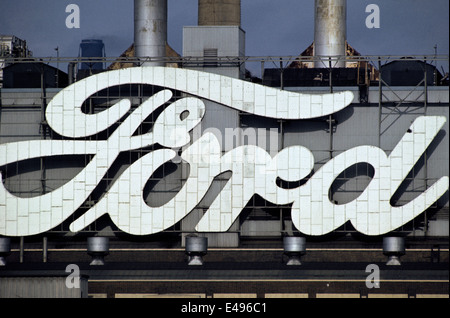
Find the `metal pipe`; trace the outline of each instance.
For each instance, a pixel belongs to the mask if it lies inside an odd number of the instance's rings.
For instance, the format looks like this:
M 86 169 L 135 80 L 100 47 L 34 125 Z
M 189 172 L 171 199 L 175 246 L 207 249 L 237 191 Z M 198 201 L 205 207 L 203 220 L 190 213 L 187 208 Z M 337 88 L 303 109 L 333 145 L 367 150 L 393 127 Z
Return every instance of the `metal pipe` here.
M 41 128 L 40 126 L 43 139 L 46 139 L 47 128 L 45 116 L 46 106 L 46 89 L 44 73 L 44 64 L 42 64 L 41 67 Z M 40 157 L 41 187 L 41 195 L 45 194 L 46 188 L 46 176 L 45 163 L 45 159 L 44 157 Z
M 24 259 L 24 237 L 22 236 L 20 237 L 19 254 L 19 262 L 22 263 L 23 263 Z
M 378 147 L 381 148 L 381 127 L 382 107 L 382 77 L 381 62 L 381 58 L 379 58 L 378 61 L 379 78 L 378 87 Z
M 75 76 L 76 78 L 76 70 L 77 63 L 74 61 L 70 62 L 69 61 L 68 68 L 68 83 L 69 85 L 74 83 L 76 81 Z
M 424 114 L 422 115 L 426 116 L 427 114 L 428 100 L 428 96 L 427 75 L 427 61 L 425 56 L 424 65 L 424 105 L 423 110 L 424 108 Z M 428 157 L 428 147 L 424 152 L 423 156 L 424 160 L 424 182 L 425 190 L 429 189 L 428 188 L 428 163 L 427 165 Z M 424 215 L 424 232 L 426 236 L 428 231 L 428 226 L 427 211 L 429 210 L 425 210 Z
M 46 263 L 48 258 L 48 239 L 47 237 L 43 237 L 43 262 Z
M 141 64 L 141 66 L 165 66 L 164 59 L 166 55 L 167 31 L 167 0 L 134 0 L 134 40 L 135 56 L 143 58 L 143 57 L 153 59 L 153 61 L 146 61 Z
M 328 119 L 329 127 L 329 132 L 330 136 L 329 141 L 329 156 L 331 160 L 333 157 L 333 122 L 334 122 L 332 114 L 330 114 Z M 329 83 L 330 93 L 333 93 L 333 85 L 332 76 L 333 78 L 332 64 L 331 57 L 329 57 Z
M 280 58 L 280 89 L 283 90 L 284 88 L 284 70 L 282 58 Z
M 333 63 L 333 67 L 345 67 L 346 41 L 346 0 L 315 0 L 315 15 L 314 38 L 314 56 L 321 57 L 332 57 L 337 61 Z M 327 64 L 317 61 L 315 63 L 315 67 L 326 67 Z

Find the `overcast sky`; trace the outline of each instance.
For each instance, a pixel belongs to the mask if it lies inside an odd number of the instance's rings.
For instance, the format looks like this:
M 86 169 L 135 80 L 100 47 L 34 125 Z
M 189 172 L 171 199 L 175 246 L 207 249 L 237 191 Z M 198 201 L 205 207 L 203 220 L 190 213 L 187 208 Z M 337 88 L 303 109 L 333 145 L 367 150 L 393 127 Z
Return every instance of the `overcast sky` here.
M 59 47 L 60 56 L 71 57 L 78 56 L 79 45 L 82 39 L 95 38 L 104 40 L 107 56 L 118 56 L 133 43 L 133 0 L 0 0 L 0 34 L 14 35 L 26 40 L 35 57 L 57 56 L 54 48 Z M 436 45 L 438 54 L 449 54 L 449 0 L 348 0 L 347 17 L 347 39 L 350 45 L 363 55 L 434 55 Z M 298 55 L 313 42 L 314 31 L 313 10 L 314 0 L 242 0 L 242 28 L 246 33 L 246 56 L 285 56 Z M 178 53 L 182 55 L 182 27 L 197 25 L 197 0 L 168 0 L 168 42 Z M 380 7 L 380 29 L 366 28 L 365 21 L 369 13 L 365 12 L 366 6 L 372 3 Z M 68 15 L 65 11 L 68 4 L 77 4 L 80 9 L 80 28 L 67 28 L 65 22 Z M 448 72 L 448 63 L 443 63 L 444 68 Z

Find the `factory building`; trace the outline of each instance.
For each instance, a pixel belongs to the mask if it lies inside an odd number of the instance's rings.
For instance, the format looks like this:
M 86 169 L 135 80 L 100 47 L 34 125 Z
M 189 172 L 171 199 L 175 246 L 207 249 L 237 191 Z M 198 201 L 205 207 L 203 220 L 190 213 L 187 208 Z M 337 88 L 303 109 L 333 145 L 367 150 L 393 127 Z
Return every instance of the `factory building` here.
M 27 58 L 32 57 L 32 53 L 28 47 L 26 41 L 23 40 L 15 36 L 7 35 L 0 35 L 0 88 L 2 87 L 3 81 L 3 69 L 11 64 L 5 59 L 10 58 Z
M 240 0 L 198 0 L 198 25 L 183 27 L 183 51 L 177 54 L 167 42 L 167 0 L 134 0 L 134 38 L 121 57 L 108 60 L 101 40 L 86 39 L 81 45 L 79 55 L 55 87 L 45 81 L 53 70 L 40 70 L 34 78 L 40 85 L 18 85 L 32 78 L 19 75 L 33 64 L 20 61 L 3 69 L 6 75 L 11 68 L 15 80 L 0 89 L 0 170 L 3 183 L 0 192 L 0 297 L 182 297 L 205 298 L 238 297 L 252 298 L 385 297 L 448 297 L 449 176 L 449 96 L 447 75 L 440 72 L 429 58 L 410 56 L 386 63 L 382 58 L 369 57 L 350 46 L 346 28 L 347 0 L 315 0 L 314 42 L 294 60 L 261 58 L 261 79 L 249 78 L 246 67 L 245 38 L 251 36 L 242 29 Z M 373 265 L 383 273 L 377 287 L 366 280 Z

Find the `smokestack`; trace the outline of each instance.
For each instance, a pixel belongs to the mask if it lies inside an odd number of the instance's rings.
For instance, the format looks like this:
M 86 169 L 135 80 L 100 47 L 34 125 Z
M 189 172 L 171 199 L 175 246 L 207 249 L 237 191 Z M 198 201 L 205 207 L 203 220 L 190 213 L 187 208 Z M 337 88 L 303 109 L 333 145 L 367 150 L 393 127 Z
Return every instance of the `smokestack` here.
M 241 26 L 241 0 L 198 0 L 198 26 Z
M 160 58 L 166 56 L 167 30 L 167 0 L 134 0 L 134 37 L 135 57 L 143 57 Z M 154 62 L 146 62 L 141 65 L 145 66 L 163 66 L 166 64 L 162 61 L 156 61 Z
M 314 41 L 314 56 L 323 57 L 327 57 L 345 56 L 346 50 L 346 0 L 315 0 L 315 18 Z M 332 59 L 331 67 L 345 67 L 345 60 L 344 58 L 338 61 Z M 315 67 L 329 67 L 328 62 L 315 62 Z

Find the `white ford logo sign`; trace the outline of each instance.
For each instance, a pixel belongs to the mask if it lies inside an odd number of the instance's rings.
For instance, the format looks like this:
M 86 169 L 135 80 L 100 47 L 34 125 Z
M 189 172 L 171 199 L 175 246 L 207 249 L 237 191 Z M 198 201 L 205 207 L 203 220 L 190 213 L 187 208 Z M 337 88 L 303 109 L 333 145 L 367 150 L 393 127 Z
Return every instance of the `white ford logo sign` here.
M 93 191 L 121 152 L 147 147 L 156 144 L 164 146 L 141 157 L 125 170 L 96 204 L 72 223 L 70 229 L 76 233 L 107 213 L 115 225 L 125 232 L 137 235 L 153 234 L 167 229 L 182 219 L 194 209 L 209 189 L 215 177 L 226 171 L 232 171 L 232 176 L 197 225 L 196 230 L 202 232 L 226 232 L 255 193 L 278 205 L 291 204 L 291 215 L 294 226 L 301 232 L 308 235 L 323 235 L 350 221 L 356 230 L 367 235 L 380 235 L 391 231 L 410 221 L 429 207 L 449 189 L 448 176 L 443 176 L 422 193 L 403 206 L 392 206 L 389 200 L 447 120 L 441 116 L 423 116 L 416 118 L 397 145 L 388 155 L 380 148 L 373 146 L 360 146 L 346 150 L 330 160 L 313 173 L 314 157 L 310 150 L 300 145 L 287 147 L 274 155 L 269 154 L 265 149 L 252 145 L 239 146 L 222 154 L 218 139 L 213 133 L 206 133 L 181 151 L 181 158 L 189 164 L 189 177 L 181 189 L 169 202 L 159 207 L 151 207 L 144 201 L 142 193 L 147 180 L 161 165 L 178 155 L 175 150 L 192 142 L 189 132 L 200 123 L 205 113 L 205 99 L 251 114 L 280 119 L 308 119 L 332 114 L 348 106 L 354 100 L 351 92 L 327 94 L 302 94 L 284 91 L 232 78 L 191 70 L 156 67 L 143 67 L 111 71 L 88 77 L 60 91 L 49 104 L 46 110 L 46 120 L 51 128 L 66 140 L 35 140 L 15 142 L 0 145 L 0 166 L 27 159 L 52 156 L 88 154 L 94 156 L 87 166 L 71 180 L 55 190 L 39 196 L 24 198 L 12 195 L 0 183 L 0 235 L 13 236 L 27 236 L 45 232 L 62 223 L 78 209 Z M 123 84 L 148 84 L 166 88 L 152 96 L 129 114 L 107 140 L 80 140 L 103 131 L 115 124 L 131 110 L 131 101 L 124 99 L 98 114 L 84 114 L 81 109 L 83 102 L 91 95 L 103 89 Z M 360 195 L 352 201 L 344 204 L 336 204 L 329 199 L 329 188 L 338 175 L 347 168 L 358 163 L 368 163 L 375 171 L 372 180 Z M 147 116 L 172 99 L 171 89 L 183 92 L 189 96 L 173 102 L 160 113 L 151 131 L 142 135 L 133 135 Z M 299 181 L 309 176 L 307 181 L 295 188 L 285 189 L 276 185 L 277 178 L 287 181 Z

